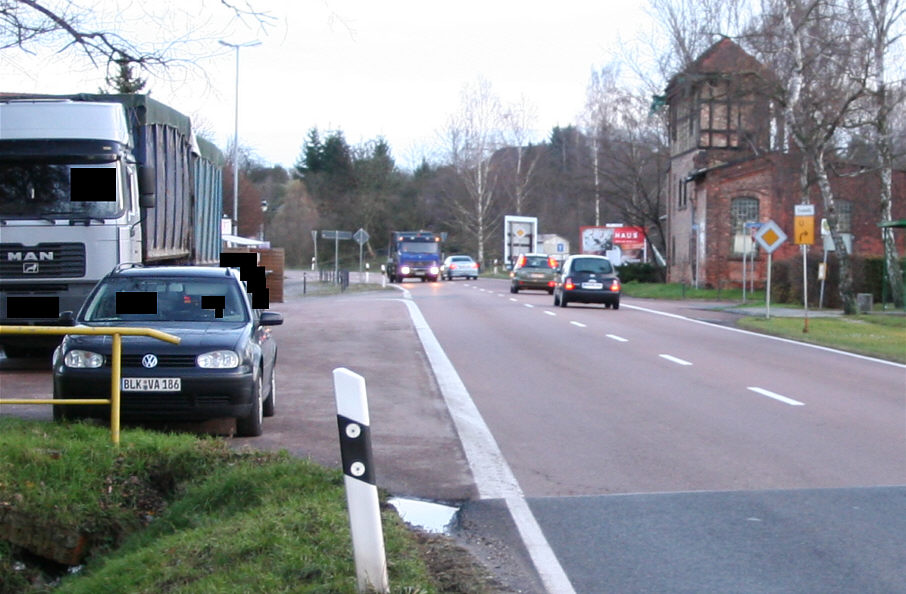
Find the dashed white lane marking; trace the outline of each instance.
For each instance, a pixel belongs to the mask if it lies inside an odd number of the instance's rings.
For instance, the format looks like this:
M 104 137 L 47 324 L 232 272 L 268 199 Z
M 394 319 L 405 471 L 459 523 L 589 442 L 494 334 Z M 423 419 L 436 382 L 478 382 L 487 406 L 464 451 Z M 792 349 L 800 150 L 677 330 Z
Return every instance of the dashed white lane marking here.
M 523 305 L 528 308 L 534 308 L 534 306 L 535 305 L 526 303 L 526 304 Z
M 759 387 L 750 387 L 747 389 L 765 396 L 774 399 L 792 406 L 804 406 L 804 403 L 784 396 Z
M 569 323 L 575 326 L 583 328 L 587 327 L 587 325 L 583 323 L 575 321 L 572 321 Z
M 612 334 L 608 334 L 606 335 L 609 339 L 610 338 L 619 342 L 628 342 L 628 339 Z
M 686 366 L 690 366 L 693 364 L 690 362 L 682 359 L 666 354 L 659 354 L 660 357 L 677 364 Z
M 547 315 L 551 316 L 555 316 L 558 315 L 554 312 L 548 310 L 544 310 L 544 313 Z
M 504 500 L 535 567 L 547 591 L 559 594 L 576 594 L 574 589 L 526 501 L 518 482 L 460 377 L 427 323 L 416 303 L 405 292 L 403 301 L 406 305 L 411 319 L 419 337 L 455 426 L 471 469 L 480 497 L 484 499 L 500 498 Z
M 517 302 L 519 301 L 515 298 L 510 298 L 510 301 L 513 302 Z

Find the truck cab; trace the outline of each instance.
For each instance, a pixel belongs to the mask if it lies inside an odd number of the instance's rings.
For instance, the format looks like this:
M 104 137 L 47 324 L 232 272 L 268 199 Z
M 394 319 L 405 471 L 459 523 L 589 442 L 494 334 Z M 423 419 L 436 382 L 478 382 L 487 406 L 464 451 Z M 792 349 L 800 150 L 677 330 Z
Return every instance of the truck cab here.
M 222 195 L 219 166 L 210 165 L 210 191 L 196 172 L 203 161 L 188 118 L 145 95 L 0 96 L 0 315 L 0 325 L 54 325 L 63 311 L 78 311 L 94 284 L 117 265 L 133 263 L 200 263 L 198 243 L 204 231 L 206 260 L 214 262 L 219 254 Z M 60 337 L 4 335 L 0 344 L 8 357 L 47 351 Z
M 419 278 L 423 281 L 437 281 L 440 275 L 443 257 L 441 251 L 441 235 L 427 231 L 393 231 L 391 235 L 388 251 L 388 261 L 385 269 L 390 283 L 401 282 L 407 278 Z

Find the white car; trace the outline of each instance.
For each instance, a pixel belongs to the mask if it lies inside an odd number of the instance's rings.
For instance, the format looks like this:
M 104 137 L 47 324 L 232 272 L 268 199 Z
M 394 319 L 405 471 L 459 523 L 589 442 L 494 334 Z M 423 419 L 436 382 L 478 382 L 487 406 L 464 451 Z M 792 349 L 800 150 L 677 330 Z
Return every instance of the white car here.
M 446 258 L 443 265 L 441 276 L 448 280 L 452 280 L 458 277 L 472 279 L 477 279 L 479 274 L 479 266 L 469 255 L 454 255 Z

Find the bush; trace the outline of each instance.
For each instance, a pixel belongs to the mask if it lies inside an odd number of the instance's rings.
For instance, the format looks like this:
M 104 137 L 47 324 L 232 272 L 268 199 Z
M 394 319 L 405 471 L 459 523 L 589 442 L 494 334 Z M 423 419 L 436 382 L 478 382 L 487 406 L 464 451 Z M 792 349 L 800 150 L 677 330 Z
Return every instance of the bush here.
M 626 283 L 630 282 L 649 283 L 661 283 L 665 282 L 665 270 L 662 268 L 650 263 L 628 263 L 618 267 L 618 272 L 621 282 Z

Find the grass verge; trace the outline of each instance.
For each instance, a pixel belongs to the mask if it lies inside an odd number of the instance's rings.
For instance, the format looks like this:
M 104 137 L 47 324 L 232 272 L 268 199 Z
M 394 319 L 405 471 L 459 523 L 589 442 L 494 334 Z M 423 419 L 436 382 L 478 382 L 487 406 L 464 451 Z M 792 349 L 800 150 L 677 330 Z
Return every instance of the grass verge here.
M 356 593 L 356 579 L 342 474 L 282 453 L 231 450 L 224 439 L 158 433 L 141 429 L 124 429 L 120 447 L 111 446 L 107 429 L 85 423 L 59 424 L 0 417 L 0 519 L 5 527 L 12 520 L 36 534 L 51 531 L 50 538 L 75 531 L 83 535 L 89 544 L 83 568 L 73 575 L 62 565 L 38 569 L 19 542 L 0 539 L 0 592 L 53 592 L 67 593 L 124 592 L 307 592 Z M 382 506 L 386 553 L 392 593 L 428 593 L 450 591 L 491 591 L 480 574 L 471 573 L 468 589 L 443 589 L 423 559 L 423 538 L 410 531 L 391 507 Z
M 758 332 L 782 337 L 906 364 L 906 316 L 894 315 L 872 314 L 853 316 L 820 317 L 808 318 L 808 332 L 805 332 L 805 317 L 773 317 L 768 319 L 761 317 L 750 317 L 742 318 L 736 323 L 739 327 Z

